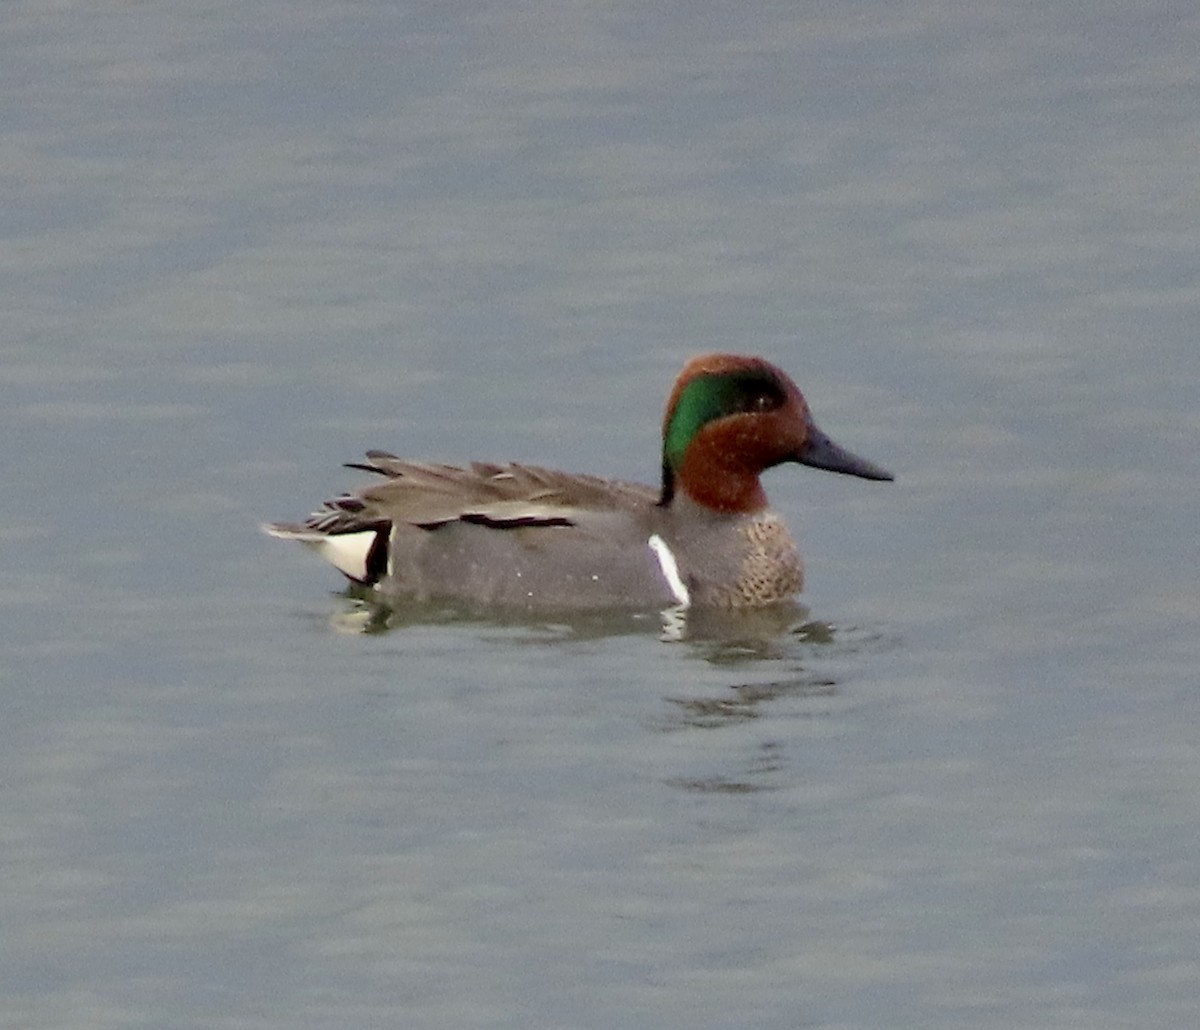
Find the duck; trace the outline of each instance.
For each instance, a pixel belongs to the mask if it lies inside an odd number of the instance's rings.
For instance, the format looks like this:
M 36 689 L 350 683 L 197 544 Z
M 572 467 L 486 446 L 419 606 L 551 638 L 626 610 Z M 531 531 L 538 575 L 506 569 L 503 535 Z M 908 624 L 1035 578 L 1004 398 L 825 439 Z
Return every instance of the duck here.
M 378 600 L 443 601 L 530 611 L 674 608 L 755 609 L 791 601 L 804 587 L 804 562 L 784 519 L 771 508 L 759 476 L 767 469 L 790 462 L 873 481 L 893 481 L 893 474 L 837 445 L 816 426 L 804 396 L 786 372 L 760 357 L 713 352 L 687 360 L 669 393 L 662 425 L 661 480 L 657 486 L 514 463 L 435 464 L 374 450 L 346 466 L 377 477 L 370 485 L 327 501 L 303 522 L 272 522 L 262 527 L 271 536 L 308 545 L 349 580 Z

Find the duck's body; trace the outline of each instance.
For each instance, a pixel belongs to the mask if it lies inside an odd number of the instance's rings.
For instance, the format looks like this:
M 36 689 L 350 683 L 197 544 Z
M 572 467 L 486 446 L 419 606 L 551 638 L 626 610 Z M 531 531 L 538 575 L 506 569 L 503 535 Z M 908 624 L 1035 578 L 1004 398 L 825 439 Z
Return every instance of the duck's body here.
M 465 468 L 407 461 L 383 452 L 371 452 L 358 467 L 385 477 L 385 481 L 328 502 L 304 523 L 267 525 L 270 534 L 312 545 L 349 578 L 387 596 L 545 610 L 694 605 L 735 608 L 763 606 L 790 599 L 804 584 L 801 557 L 784 522 L 768 507 L 758 476 L 764 468 L 791 460 L 874 479 L 890 479 L 891 475 L 835 446 L 814 426 L 802 396 L 788 377 L 761 359 L 712 354 L 689 361 L 675 384 L 664 421 L 663 482 L 659 488 L 514 464 L 474 463 Z

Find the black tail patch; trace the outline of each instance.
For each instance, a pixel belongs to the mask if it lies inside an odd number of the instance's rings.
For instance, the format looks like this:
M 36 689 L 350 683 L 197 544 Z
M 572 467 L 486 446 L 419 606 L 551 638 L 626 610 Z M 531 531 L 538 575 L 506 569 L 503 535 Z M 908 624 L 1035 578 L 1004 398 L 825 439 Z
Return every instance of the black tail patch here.
M 365 584 L 374 585 L 387 575 L 389 560 L 389 545 L 390 525 L 376 531 L 374 539 L 367 553 L 365 563 L 366 577 Z

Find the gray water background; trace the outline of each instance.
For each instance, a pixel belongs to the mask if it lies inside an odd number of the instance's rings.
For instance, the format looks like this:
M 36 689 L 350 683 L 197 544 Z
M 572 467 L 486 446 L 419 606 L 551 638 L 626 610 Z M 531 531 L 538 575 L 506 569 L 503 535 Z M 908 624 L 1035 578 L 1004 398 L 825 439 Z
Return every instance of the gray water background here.
M 1200 590 L 1200 345 L 1200 21 L 1191 3 L 547 3 L 7 3 L 0 12 L 0 469 L 0 1027 L 191 1027 L 1184 1027 L 1200 1020 Z M 785 467 L 766 482 L 808 558 L 807 626 L 760 640 L 663 642 L 653 623 L 620 627 L 433 619 L 361 635 L 333 574 L 304 552 L 258 535 L 261 519 L 293 518 L 358 478 L 337 466 L 372 446 L 442 460 L 513 459 L 653 481 L 662 402 L 682 360 L 707 349 L 764 354 L 793 373 L 828 433 L 899 475 L 890 487 Z

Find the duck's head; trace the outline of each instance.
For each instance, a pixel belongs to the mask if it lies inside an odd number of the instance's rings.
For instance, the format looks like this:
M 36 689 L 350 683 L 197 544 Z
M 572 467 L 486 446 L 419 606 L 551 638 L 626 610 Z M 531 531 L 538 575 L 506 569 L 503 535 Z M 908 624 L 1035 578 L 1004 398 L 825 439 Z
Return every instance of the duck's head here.
M 788 461 L 872 480 L 893 480 L 893 474 L 839 447 L 816 427 L 802 393 L 785 373 L 761 358 L 724 354 L 709 354 L 690 359 L 681 371 L 668 400 L 663 428 L 662 489 L 660 504 L 669 504 L 678 490 L 700 505 L 727 513 L 754 513 L 768 505 L 759 477 L 763 470 Z

